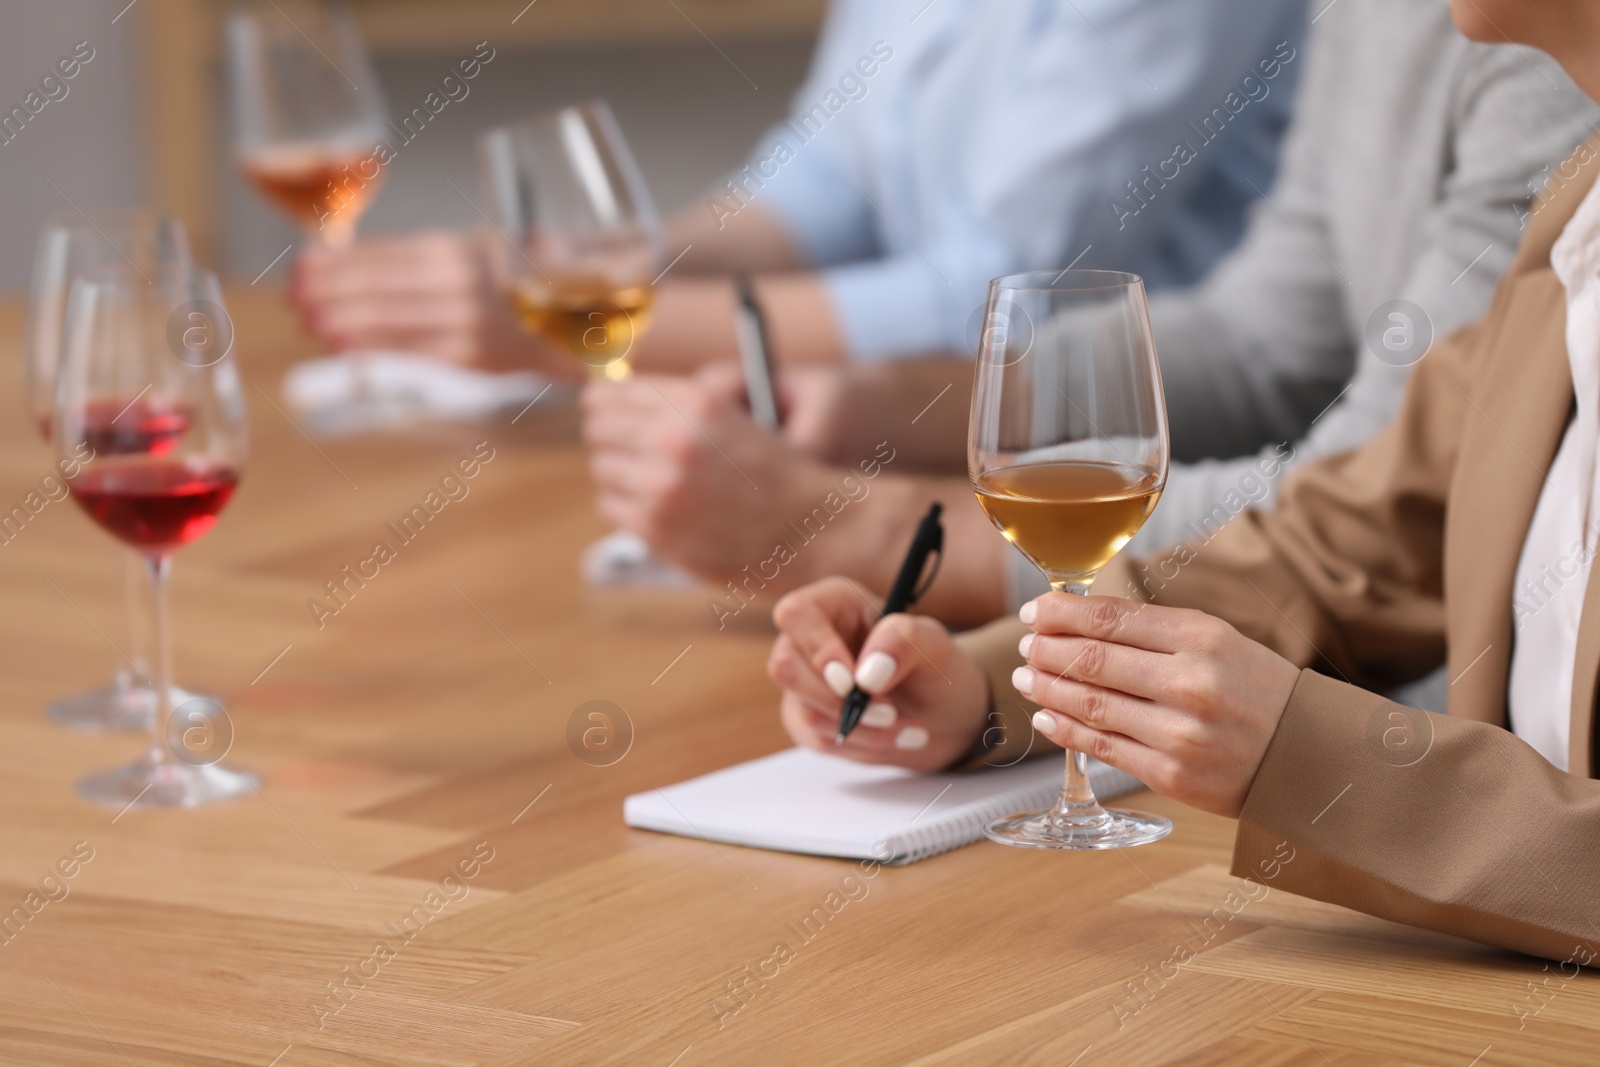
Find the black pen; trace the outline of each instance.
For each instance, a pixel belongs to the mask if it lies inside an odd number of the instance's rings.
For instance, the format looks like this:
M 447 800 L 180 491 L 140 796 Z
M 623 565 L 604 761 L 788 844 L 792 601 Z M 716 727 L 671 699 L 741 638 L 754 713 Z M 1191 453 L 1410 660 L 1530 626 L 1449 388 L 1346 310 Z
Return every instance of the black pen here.
M 739 300 L 735 318 L 735 328 L 741 364 L 753 420 L 765 430 L 774 431 L 779 429 L 780 422 L 765 319 L 756 298 L 749 274 L 739 274 L 735 280 Z
M 938 564 L 923 582 L 922 575 L 931 554 L 942 556 L 943 530 L 940 520 L 942 505 L 935 501 L 918 526 L 907 555 L 886 600 L 883 611 L 885 616 L 903 612 L 925 593 L 937 571 Z M 843 700 L 836 745 L 841 744 L 858 724 L 870 700 L 870 696 L 857 684 Z

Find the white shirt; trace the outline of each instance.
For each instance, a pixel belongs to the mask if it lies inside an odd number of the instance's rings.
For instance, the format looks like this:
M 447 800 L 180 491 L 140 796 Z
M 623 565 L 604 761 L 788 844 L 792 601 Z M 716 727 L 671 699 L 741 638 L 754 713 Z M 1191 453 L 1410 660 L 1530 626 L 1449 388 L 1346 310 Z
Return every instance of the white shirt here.
M 1597 453 L 1600 449 L 1600 188 L 1598 184 L 1587 196 L 1552 248 L 1551 263 L 1567 294 L 1566 340 L 1577 411 L 1564 435 L 1541 492 L 1516 571 L 1513 598 L 1515 641 L 1509 684 L 1509 707 L 1512 730 L 1558 768 L 1567 769 L 1573 674 L 1580 618 L 1600 527 L 1597 513 Z
M 1238 240 L 1248 207 L 1274 180 L 1277 146 L 1302 66 L 1305 4 L 1289 0 L 833 0 L 808 79 L 795 96 L 789 118 L 769 131 L 734 181 L 740 190 L 712 207 L 719 218 L 748 200 L 775 214 L 821 275 L 848 350 L 857 359 L 876 360 L 935 351 L 970 351 L 969 323 L 983 303 L 989 278 L 1022 270 L 1076 265 L 1139 271 L 1151 287 L 1194 282 Z M 1178 141 L 1187 144 L 1193 160 L 1173 162 Z M 1215 140 L 1203 120 L 1228 119 Z

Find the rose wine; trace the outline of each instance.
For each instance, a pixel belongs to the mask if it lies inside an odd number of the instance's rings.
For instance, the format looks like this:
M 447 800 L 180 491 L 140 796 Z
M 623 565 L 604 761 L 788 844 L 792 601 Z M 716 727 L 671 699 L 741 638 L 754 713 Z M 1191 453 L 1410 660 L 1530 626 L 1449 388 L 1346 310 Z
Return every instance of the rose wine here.
M 603 369 L 608 378 L 625 378 L 629 370 L 625 359 L 635 339 L 643 333 L 649 322 L 654 290 L 648 285 L 619 286 L 600 278 L 558 278 L 552 286 L 539 279 L 524 281 L 512 290 L 509 298 L 524 331 L 535 334 L 564 349 L 593 368 Z
M 189 543 L 209 530 L 235 490 L 238 475 L 234 468 L 200 459 L 177 460 L 142 457 L 92 461 L 69 483 L 72 496 L 97 523 L 122 540 L 137 548 L 170 549 Z
M 1156 471 L 1121 463 L 1090 461 L 1052 461 L 1001 467 L 981 474 L 975 484 L 978 502 L 1001 532 L 1054 581 L 1088 582 L 1131 539 L 1152 512 L 1164 487 Z
M 187 404 L 178 399 L 140 397 L 130 401 L 121 398 L 94 400 L 86 402 L 82 437 L 97 456 L 144 454 L 159 456 L 171 452 L 190 424 L 190 412 Z
M 255 187 L 308 232 L 326 232 L 330 243 L 342 244 L 352 236 L 357 220 L 384 181 L 384 171 L 371 151 L 320 154 L 307 151 L 283 151 L 252 156 L 241 161 L 242 171 Z

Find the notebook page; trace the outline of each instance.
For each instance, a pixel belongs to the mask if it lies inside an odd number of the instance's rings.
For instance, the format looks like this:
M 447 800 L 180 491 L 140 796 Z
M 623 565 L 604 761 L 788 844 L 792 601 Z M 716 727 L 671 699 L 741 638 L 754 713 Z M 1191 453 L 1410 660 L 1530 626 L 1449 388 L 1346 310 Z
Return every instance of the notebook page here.
M 1062 765 L 1059 757 L 1026 760 L 1016 766 L 956 774 L 922 775 L 899 768 L 861 764 L 796 747 L 673 785 L 629 796 L 624 805 L 625 822 L 630 826 L 747 846 L 820 855 L 907 863 L 981 838 L 984 823 L 1009 813 L 1048 805 L 1061 789 Z M 1103 800 L 1141 787 L 1130 775 L 1091 760 L 1091 780 Z

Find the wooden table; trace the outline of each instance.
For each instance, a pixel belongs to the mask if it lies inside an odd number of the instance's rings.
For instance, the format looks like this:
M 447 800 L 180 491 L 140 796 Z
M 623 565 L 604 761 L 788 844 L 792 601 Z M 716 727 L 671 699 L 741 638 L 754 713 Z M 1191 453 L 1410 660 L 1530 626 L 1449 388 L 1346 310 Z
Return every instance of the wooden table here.
M 1232 824 L 1150 796 L 1137 799 L 1176 820 L 1170 840 L 1128 853 L 1053 855 L 977 845 L 876 876 L 806 944 L 789 930 L 857 866 L 630 831 L 621 824 L 622 797 L 784 746 L 762 665 L 769 637 L 759 626 L 719 633 L 696 595 L 589 592 L 574 574 L 578 550 L 599 533 L 569 411 L 534 409 L 519 422 L 341 441 L 307 441 L 274 408 L 282 366 L 307 351 L 275 294 L 246 289 L 233 294 L 254 419 L 255 459 L 220 527 L 177 559 L 175 589 L 180 680 L 224 695 L 237 733 L 230 761 L 263 772 L 261 794 L 206 810 L 117 814 L 76 800 L 74 779 L 136 755 L 136 737 L 68 734 L 42 718 L 45 700 L 104 679 L 120 636 L 108 540 L 68 503 L 50 504 L 0 555 L 7 610 L 0 614 L 0 913 L 10 912 L 73 847 L 94 850 L 66 887 L 0 944 L 0 1062 L 11 1064 L 359 1065 L 696 1064 L 1517 1064 L 1594 1063 L 1600 1046 L 1600 982 L 1587 974 L 1562 986 L 1537 962 L 1272 892 L 1206 924 L 1238 884 L 1225 875 Z M 480 440 L 496 457 L 427 528 L 319 630 L 307 605 Z M 635 728 L 631 750 L 610 767 L 580 761 L 566 740 L 573 710 L 596 698 L 620 705 Z M 41 446 L 14 415 L 4 420 L 3 501 L 8 509 L 49 466 Z M 728 992 L 783 939 L 796 956 L 739 1001 Z M 21 315 L 0 306 L 0 336 L 12 356 Z M 18 411 L 14 373 L 0 377 L 0 411 Z M 1168 964 L 1180 944 L 1200 951 L 1180 970 Z M 475 877 L 440 881 L 465 861 Z

